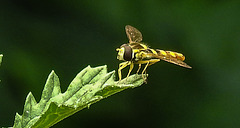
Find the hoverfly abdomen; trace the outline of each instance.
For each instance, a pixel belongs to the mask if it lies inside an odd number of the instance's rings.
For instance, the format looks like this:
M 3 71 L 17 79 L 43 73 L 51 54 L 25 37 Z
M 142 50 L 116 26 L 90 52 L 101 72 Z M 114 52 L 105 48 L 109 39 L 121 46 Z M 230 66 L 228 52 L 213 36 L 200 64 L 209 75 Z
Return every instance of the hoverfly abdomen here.
M 157 52 L 159 56 L 166 56 L 168 54 L 163 50 L 156 49 Z
M 156 50 L 158 54 L 158 56 L 161 56 L 167 58 L 175 58 L 179 60 L 184 61 L 185 60 L 185 56 L 183 54 L 175 52 L 170 51 L 166 51 L 157 49 Z
M 183 54 L 175 52 L 170 51 L 166 51 L 166 53 L 172 57 L 177 58 L 179 60 L 184 61 L 185 60 L 185 56 Z
M 183 54 L 179 53 L 175 53 L 178 59 L 182 61 L 184 61 L 185 60 L 185 56 Z

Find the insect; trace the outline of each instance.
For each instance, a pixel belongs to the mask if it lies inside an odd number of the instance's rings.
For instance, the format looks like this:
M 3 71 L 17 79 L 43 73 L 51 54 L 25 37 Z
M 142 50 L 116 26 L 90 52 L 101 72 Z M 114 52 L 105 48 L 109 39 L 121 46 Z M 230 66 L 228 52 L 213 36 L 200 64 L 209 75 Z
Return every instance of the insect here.
M 128 66 L 129 65 L 130 67 L 127 75 L 127 79 L 130 74 L 134 66 L 134 64 L 138 64 L 139 66 L 137 71 L 137 75 L 140 70 L 142 64 L 146 64 L 143 70 L 142 71 L 142 76 L 145 81 L 146 81 L 146 77 L 144 76 L 144 72 L 146 75 L 146 70 L 148 66 L 152 65 L 162 60 L 181 66 L 187 68 L 192 68 L 184 62 L 183 61 L 185 60 L 185 56 L 183 54 L 176 52 L 154 49 L 149 48 L 149 47 L 141 42 L 142 40 L 142 35 L 140 31 L 133 27 L 129 25 L 126 25 L 125 28 L 126 34 L 129 40 L 129 43 L 121 45 L 120 48 L 115 49 L 118 53 L 117 58 L 119 60 L 125 61 L 119 64 L 118 74 L 119 76 L 119 81 L 120 81 L 122 77 L 121 70 Z

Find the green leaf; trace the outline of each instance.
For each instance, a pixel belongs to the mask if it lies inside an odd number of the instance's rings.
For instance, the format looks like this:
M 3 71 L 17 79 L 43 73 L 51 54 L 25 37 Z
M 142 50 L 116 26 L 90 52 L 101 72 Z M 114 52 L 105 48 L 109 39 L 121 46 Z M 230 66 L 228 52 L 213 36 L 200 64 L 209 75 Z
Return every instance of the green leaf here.
M 3 56 L 4 55 L 0 54 L 0 64 L 1 66 Z M 0 81 L 1 81 L 1 80 L 0 79 Z
M 128 88 L 132 88 L 137 87 L 143 84 L 144 80 L 143 80 L 141 75 L 136 74 L 124 79 L 120 81 L 114 81 L 115 75 L 115 71 L 107 72 L 107 65 L 94 68 L 92 68 L 89 66 L 82 70 L 73 80 L 66 91 L 67 92 L 61 93 L 60 84 L 58 76 L 52 71 L 49 76 L 43 90 L 41 98 L 39 103 L 37 103 L 34 97 L 31 92 L 28 95 L 25 102 L 23 113 L 22 115 L 16 114 L 13 128 L 30 128 L 28 127 L 37 128 L 46 128 L 52 126 L 58 122 L 79 111 L 102 99 Z
M 1 53 L 0 56 L 0 66 L 2 62 L 2 59 L 3 55 Z

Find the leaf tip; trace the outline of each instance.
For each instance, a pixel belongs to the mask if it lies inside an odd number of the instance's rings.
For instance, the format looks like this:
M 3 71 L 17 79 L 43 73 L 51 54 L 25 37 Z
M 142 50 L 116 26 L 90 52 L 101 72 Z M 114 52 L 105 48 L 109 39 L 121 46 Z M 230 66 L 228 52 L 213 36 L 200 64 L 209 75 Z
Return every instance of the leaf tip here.
M 52 70 L 50 74 L 56 74 L 54 70 Z
M 36 103 L 36 101 L 32 93 L 33 92 L 29 92 L 26 98 L 25 105 L 26 106 L 28 106 L 30 104 L 31 105 L 35 105 Z

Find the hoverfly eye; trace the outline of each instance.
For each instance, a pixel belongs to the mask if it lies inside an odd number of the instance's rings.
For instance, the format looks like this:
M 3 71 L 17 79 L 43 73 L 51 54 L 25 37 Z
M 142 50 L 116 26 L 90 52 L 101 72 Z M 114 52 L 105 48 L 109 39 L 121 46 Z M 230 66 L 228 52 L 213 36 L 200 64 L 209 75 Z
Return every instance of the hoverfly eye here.
M 133 60 L 132 59 L 133 56 L 132 55 L 132 52 L 133 54 L 132 49 L 129 45 L 126 44 L 121 47 L 124 47 L 124 52 L 123 59 L 127 61 Z

